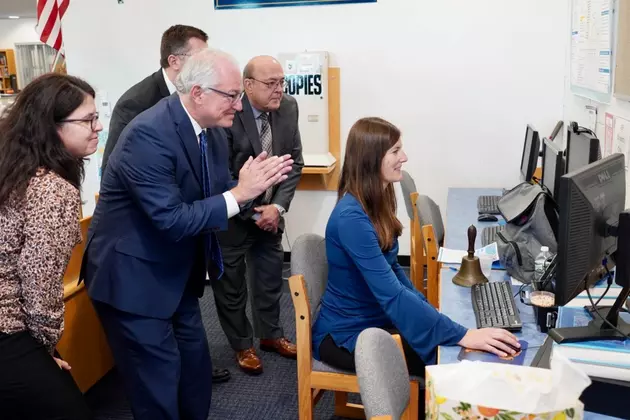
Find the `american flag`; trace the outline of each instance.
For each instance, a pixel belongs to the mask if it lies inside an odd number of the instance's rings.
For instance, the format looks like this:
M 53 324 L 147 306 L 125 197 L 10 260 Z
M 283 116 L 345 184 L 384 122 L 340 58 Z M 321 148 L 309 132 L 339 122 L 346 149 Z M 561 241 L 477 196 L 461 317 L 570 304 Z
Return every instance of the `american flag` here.
M 40 40 L 62 54 L 63 40 L 61 26 L 62 19 L 69 5 L 69 0 L 37 0 L 37 32 L 40 36 Z

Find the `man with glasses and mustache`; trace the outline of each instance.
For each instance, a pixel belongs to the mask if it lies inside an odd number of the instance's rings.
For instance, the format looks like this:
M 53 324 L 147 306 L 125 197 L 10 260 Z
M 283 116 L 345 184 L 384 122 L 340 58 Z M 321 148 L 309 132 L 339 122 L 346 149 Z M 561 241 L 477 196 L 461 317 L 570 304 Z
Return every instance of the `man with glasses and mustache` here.
M 255 156 L 264 151 L 271 155 L 290 154 L 294 162 L 286 181 L 265 191 L 256 198 L 251 209 L 228 221 L 228 230 L 218 234 L 225 263 L 225 273 L 222 281 L 213 283 L 214 297 L 220 322 L 230 344 L 235 352 L 238 365 L 245 373 L 260 374 L 264 367 L 254 348 L 252 327 L 246 315 L 246 306 L 248 294 L 246 278 L 246 259 L 251 289 L 254 329 L 259 337 L 261 350 L 271 351 L 292 359 L 296 359 L 296 346 L 285 337 L 279 321 L 280 301 L 283 285 L 283 259 L 282 236 L 284 229 L 284 215 L 288 210 L 301 176 L 303 165 L 302 148 L 298 122 L 298 106 L 295 99 L 284 94 L 284 72 L 279 62 L 268 56 L 259 56 L 250 60 L 243 71 L 243 83 L 246 95 L 243 100 L 243 109 L 237 113 L 233 124 L 227 131 L 231 173 L 237 178 L 240 170 L 250 157 Z
M 204 294 L 208 273 L 213 284 L 227 281 L 224 272 L 226 267 L 217 238 L 217 232 L 227 229 L 229 220 L 248 208 L 254 199 L 270 188 L 286 180 L 294 162 L 288 154 L 270 157 L 264 152 L 248 159 L 239 171 L 238 182 L 233 179 L 228 163 L 229 155 L 225 130 L 233 124 L 236 112 L 242 109 L 243 88 L 239 66 L 229 54 L 215 50 L 202 50 L 188 58 L 175 82 L 177 92 L 136 117 L 123 131 L 104 174 L 100 194 L 89 230 L 81 275 L 103 327 L 130 401 L 135 420 L 207 420 L 212 392 L 212 365 L 198 298 Z

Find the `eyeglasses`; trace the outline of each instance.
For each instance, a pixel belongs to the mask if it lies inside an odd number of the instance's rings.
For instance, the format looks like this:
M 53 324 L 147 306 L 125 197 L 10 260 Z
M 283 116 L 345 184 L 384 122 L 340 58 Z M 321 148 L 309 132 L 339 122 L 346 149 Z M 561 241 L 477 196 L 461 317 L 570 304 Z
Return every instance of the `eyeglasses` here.
M 259 80 L 255 78 L 250 78 L 250 79 L 260 83 L 265 84 L 268 89 L 273 90 L 277 89 L 279 86 L 284 90 L 286 86 L 286 80 L 283 78 L 279 80 L 275 81 L 271 81 L 267 82 Z
M 99 113 L 96 113 L 92 115 L 93 116 L 77 119 L 65 119 L 58 122 L 61 123 L 71 123 L 82 122 L 84 123 L 89 122 L 90 124 L 89 126 L 92 131 L 96 131 L 96 129 L 99 119 Z
M 239 92 L 233 94 L 225 92 L 221 90 L 209 87 L 206 88 L 206 90 L 210 90 L 230 99 L 231 103 L 235 104 L 242 99 L 244 95 L 244 91 Z

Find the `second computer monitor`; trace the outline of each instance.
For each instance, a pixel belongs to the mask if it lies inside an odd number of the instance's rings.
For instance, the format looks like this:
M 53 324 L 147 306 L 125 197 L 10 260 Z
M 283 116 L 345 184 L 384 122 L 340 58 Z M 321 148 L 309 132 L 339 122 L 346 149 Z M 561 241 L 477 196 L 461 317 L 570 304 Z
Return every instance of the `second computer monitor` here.
M 601 158 L 600 146 L 598 138 L 592 134 L 585 132 L 576 133 L 570 128 L 568 131 L 566 149 L 566 161 L 567 173 L 580 169 L 587 165 L 596 161 Z
M 534 174 L 538 160 L 540 148 L 540 140 L 538 132 L 530 125 L 527 126 L 521 163 L 521 181 L 526 182 L 530 182 Z
M 565 162 L 562 150 L 552 141 L 546 138 L 543 141 L 543 157 L 542 180 L 542 184 L 550 193 L 554 198 L 557 197 L 560 183 L 560 178 L 565 174 Z
M 620 213 L 624 210 L 626 189 L 625 159 L 622 154 L 615 154 L 562 176 L 557 200 L 560 211 L 560 224 L 559 229 L 555 292 L 557 305 L 564 305 L 587 287 L 587 280 L 594 271 L 602 267 L 604 258 L 616 251 L 617 239 L 608 228 L 617 224 Z

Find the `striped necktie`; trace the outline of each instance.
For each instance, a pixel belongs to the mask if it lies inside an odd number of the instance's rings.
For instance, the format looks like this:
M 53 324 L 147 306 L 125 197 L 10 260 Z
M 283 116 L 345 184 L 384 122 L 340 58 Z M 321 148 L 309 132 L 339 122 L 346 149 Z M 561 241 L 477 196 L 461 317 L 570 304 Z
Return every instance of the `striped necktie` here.
M 208 140 L 206 130 L 203 130 L 199 135 L 199 141 L 201 156 L 202 175 L 204 196 L 206 198 L 211 197 L 210 176 L 208 157 Z M 206 256 L 210 255 L 212 261 L 218 270 L 216 277 L 218 280 L 222 275 L 224 270 L 221 250 L 216 236 L 214 232 L 210 232 L 206 237 L 204 242 L 206 247 Z M 209 270 L 212 272 L 215 270 Z
M 272 134 L 267 113 L 263 113 L 258 117 L 261 121 L 260 139 L 263 150 L 267 152 L 268 157 L 271 157 L 273 155 L 272 146 Z M 263 203 L 267 204 L 271 201 L 273 189 L 273 187 L 271 187 L 266 190 L 264 194 Z

